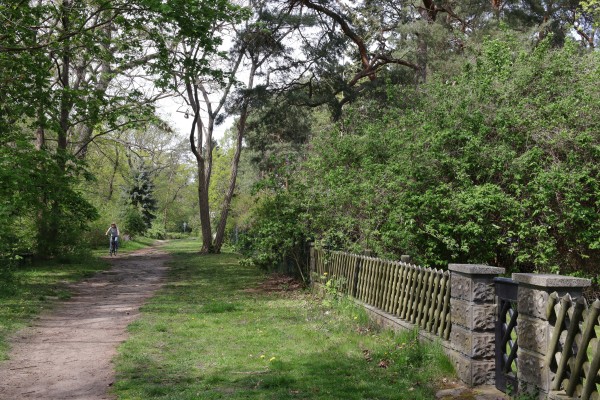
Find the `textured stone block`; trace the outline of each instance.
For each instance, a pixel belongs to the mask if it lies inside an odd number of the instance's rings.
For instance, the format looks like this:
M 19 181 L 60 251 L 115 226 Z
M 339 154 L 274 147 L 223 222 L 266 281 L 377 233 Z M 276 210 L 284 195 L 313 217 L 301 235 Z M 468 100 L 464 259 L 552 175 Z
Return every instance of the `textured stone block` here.
M 473 333 L 469 330 L 463 327 L 457 325 L 453 325 L 450 336 L 450 340 L 452 344 L 454 349 L 458 352 L 468 357 L 470 357 L 472 353 L 472 337 Z
M 494 384 L 495 378 L 495 361 L 475 361 L 463 355 L 459 355 L 452 358 L 458 378 L 469 386 L 475 386 L 487 384 Z
M 472 295 L 472 281 L 471 277 L 462 275 L 458 273 L 452 273 L 450 280 L 451 288 L 451 297 L 467 301 L 471 301 Z
M 451 297 L 467 301 L 478 303 L 493 303 L 495 300 L 495 285 L 493 281 L 494 275 L 468 275 L 458 272 L 452 271 L 450 282 L 451 286 Z
M 517 353 L 517 365 L 519 372 L 519 381 L 522 381 L 526 386 L 538 388 L 540 390 L 547 393 L 550 385 L 550 375 L 548 369 L 544 364 L 544 360 L 542 356 L 536 353 L 528 351 L 520 347 Z
M 591 285 L 591 281 L 590 279 L 567 276 L 552 274 L 515 273 L 512 274 L 512 279 L 520 283 L 532 286 L 549 289 L 550 292 L 558 289 L 578 289 L 580 290 Z
M 546 320 L 545 312 L 549 294 L 545 291 L 523 286 L 519 286 L 517 305 L 518 312 L 520 316 L 530 316 L 539 318 L 543 320 Z
M 496 306 L 492 304 L 485 305 L 472 303 L 464 300 L 451 298 L 451 313 L 453 325 L 459 325 L 474 331 L 482 332 L 487 331 L 492 331 L 495 329 L 496 313 Z
M 472 351 L 471 356 L 475 359 L 489 359 L 494 360 L 495 356 L 495 337 L 493 333 L 488 334 L 474 334 L 472 337 Z
M 474 279 L 472 286 L 473 290 L 471 301 L 478 303 L 493 303 L 495 300 L 495 286 L 494 282 L 490 279 Z
M 494 360 L 495 354 L 495 350 L 494 333 L 474 333 L 468 329 L 455 325 L 452 330 L 450 339 L 454 349 L 461 354 L 470 358 L 479 360 L 488 359 Z
M 544 358 L 548 347 L 548 342 L 550 334 L 550 329 L 547 322 L 534 318 L 523 315 L 519 315 L 517 330 L 519 346 L 520 347 L 527 350 L 537 352 Z
M 485 385 L 491 385 L 495 383 L 495 361 L 474 361 L 472 364 L 472 386 Z
M 454 365 L 456 373 L 459 379 L 463 382 L 469 386 L 473 386 L 471 363 L 474 361 L 465 356 L 454 357 Z
M 451 313 L 452 323 L 454 326 L 459 325 L 466 328 L 471 328 L 472 314 L 472 303 L 468 301 L 459 299 L 452 298 L 450 299 Z
M 489 304 L 485 305 L 472 305 L 472 319 L 471 328 L 475 331 L 494 331 L 495 327 L 496 317 L 496 312 L 497 312 L 495 304 Z

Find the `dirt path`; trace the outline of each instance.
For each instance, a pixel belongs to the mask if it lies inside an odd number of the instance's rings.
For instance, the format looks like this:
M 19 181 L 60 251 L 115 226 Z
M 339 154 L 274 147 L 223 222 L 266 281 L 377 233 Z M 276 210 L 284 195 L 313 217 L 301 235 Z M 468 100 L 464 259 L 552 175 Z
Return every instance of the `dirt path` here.
M 12 342 L 12 349 L 7 362 L 0 363 L 0 400 L 38 399 L 51 400 L 82 399 L 89 400 L 114 398 L 106 393 L 114 381 L 114 373 L 111 361 L 116 353 L 116 347 L 126 339 L 126 326 L 138 316 L 140 306 L 161 286 L 166 270 L 167 253 L 155 248 L 148 248 L 113 259 L 113 268 L 72 286 L 74 296 L 34 322 L 32 326 L 18 333 Z

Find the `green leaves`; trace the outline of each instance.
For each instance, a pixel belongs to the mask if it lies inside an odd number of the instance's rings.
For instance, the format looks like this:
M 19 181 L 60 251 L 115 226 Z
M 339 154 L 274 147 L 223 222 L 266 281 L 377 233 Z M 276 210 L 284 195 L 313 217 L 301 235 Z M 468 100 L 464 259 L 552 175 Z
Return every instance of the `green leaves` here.
M 298 196 L 307 207 L 295 218 L 306 222 L 306 234 L 313 235 L 327 246 L 358 251 L 368 249 L 382 256 L 396 257 L 409 253 L 419 262 L 440 267 L 452 262 L 488 263 L 517 270 L 571 273 L 576 271 L 592 273 L 600 260 L 598 232 L 600 204 L 600 120 L 591 116 L 600 115 L 599 58 L 597 53 L 582 53 L 578 47 L 570 44 L 559 50 L 545 44 L 528 53 L 515 43 L 491 40 L 486 43 L 475 66 L 451 83 L 435 79 L 420 88 L 419 99 L 410 107 L 398 107 L 402 99 L 412 96 L 411 89 L 387 88 L 387 107 L 368 111 L 369 101 L 360 101 L 347 110 L 347 117 L 335 128 L 312 139 L 309 159 L 291 181 L 288 196 Z M 303 192 L 293 187 L 299 182 L 303 182 Z

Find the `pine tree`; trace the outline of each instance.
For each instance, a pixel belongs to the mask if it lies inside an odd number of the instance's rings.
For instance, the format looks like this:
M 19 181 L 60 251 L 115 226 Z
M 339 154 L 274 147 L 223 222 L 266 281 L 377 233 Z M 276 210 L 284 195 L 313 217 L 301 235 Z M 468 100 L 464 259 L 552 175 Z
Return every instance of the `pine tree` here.
M 128 203 L 140 212 L 147 228 L 150 228 L 152 223 L 156 216 L 154 213 L 157 209 L 157 201 L 154 195 L 154 185 L 151 179 L 151 175 L 143 163 L 140 166 L 132 170 L 132 178 L 130 187 L 126 189 Z

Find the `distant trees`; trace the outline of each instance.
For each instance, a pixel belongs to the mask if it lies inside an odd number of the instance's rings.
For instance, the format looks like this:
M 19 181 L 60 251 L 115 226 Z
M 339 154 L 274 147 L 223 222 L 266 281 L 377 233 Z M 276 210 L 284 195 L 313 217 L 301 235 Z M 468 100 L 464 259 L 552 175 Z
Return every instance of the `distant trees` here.
M 46 0 L 35 2 L 16 2 L 0 5 L 3 24 L 0 33 L 0 81 L 2 92 L 0 99 L 0 128 L 2 132 L 2 165 L 8 169 L 0 185 L 8 189 L 2 192 L 0 222 L 4 226 L 17 226 L 11 247 L 34 248 L 40 256 L 51 256 L 75 245 L 77 234 L 96 213 L 78 188 L 78 182 L 92 177 L 81 163 L 87 156 L 91 143 L 114 132 L 153 120 L 153 103 L 158 93 L 141 79 L 144 75 L 172 66 L 165 50 L 175 41 L 195 37 L 207 48 L 213 48 L 217 40 L 213 33 L 202 29 L 216 19 L 225 18 L 236 8 L 225 1 L 208 4 L 182 0 L 155 1 L 145 0 L 96 2 L 92 1 Z M 13 205 L 22 210 L 15 216 Z

